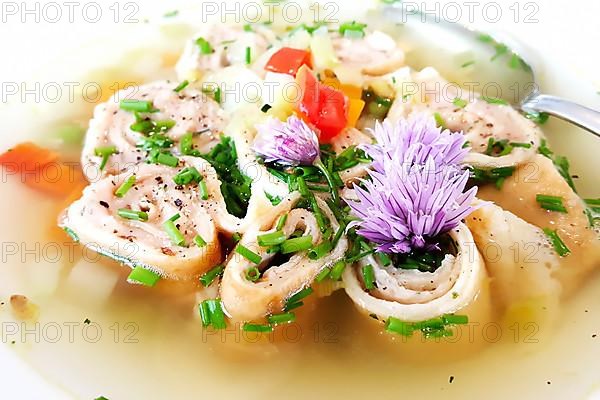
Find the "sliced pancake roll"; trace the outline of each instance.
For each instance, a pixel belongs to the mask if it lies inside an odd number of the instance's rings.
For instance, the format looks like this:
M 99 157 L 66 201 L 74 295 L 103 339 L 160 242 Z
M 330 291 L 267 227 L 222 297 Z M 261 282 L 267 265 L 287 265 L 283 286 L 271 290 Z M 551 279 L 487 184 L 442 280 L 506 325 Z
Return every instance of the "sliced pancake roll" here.
M 346 292 L 358 308 L 367 315 L 376 316 L 379 320 L 389 321 L 391 317 L 404 322 L 418 323 L 450 314 L 469 315 L 469 310 L 478 308 L 473 303 L 481 302 L 487 306 L 489 299 L 480 297 L 481 290 L 487 283 L 487 274 L 483 260 L 474 244 L 472 235 L 466 225 L 462 224 L 448 233 L 454 249 L 436 260 L 437 265 L 427 264 L 428 257 L 424 254 L 421 259 L 408 257 L 403 260 L 404 264 L 390 260 L 382 262 L 381 258 L 371 255 L 361 260 L 354 266 L 345 270 L 343 277 Z M 476 320 L 480 316 L 475 313 L 472 317 Z
M 158 165 L 140 164 L 134 171 L 104 178 L 88 186 L 80 199 L 74 202 L 64 213 L 60 225 L 74 234 L 83 245 L 132 267 L 141 266 L 168 278 L 181 279 L 191 278 L 209 270 L 222 261 L 221 248 L 218 235 L 218 228 L 212 216 L 214 198 L 220 195 L 219 184 L 210 165 L 201 158 L 181 158 L 179 168 Z
M 301 304 L 298 296 L 310 292 L 310 287 L 317 275 L 324 269 L 342 258 L 347 248 L 347 239 L 341 234 L 334 237 L 325 237 L 320 228 L 314 213 L 302 208 L 297 208 L 280 215 L 278 222 L 268 231 L 250 231 L 245 234 L 227 263 L 221 286 L 221 295 L 225 309 L 234 321 L 260 321 L 269 315 L 291 310 L 296 305 Z M 339 224 L 325 202 L 317 198 L 318 206 L 330 223 L 331 232 L 341 232 Z
M 442 78 L 436 70 L 430 67 L 414 73 L 410 68 L 403 68 L 387 76 L 395 92 L 395 100 L 388 115 L 391 120 L 397 120 L 415 113 L 427 113 L 435 118 L 438 125 L 455 132 L 462 132 L 466 139 L 470 151 L 463 162 L 480 169 L 488 170 L 496 168 L 513 167 L 525 163 L 535 155 L 543 137 L 543 133 L 535 123 L 519 113 L 504 100 L 486 97 L 476 92 L 470 92 Z
M 133 86 L 118 92 L 108 101 L 97 106 L 87 132 L 81 159 L 83 170 L 88 180 L 95 181 L 106 175 L 114 175 L 125 172 L 143 162 L 149 162 L 170 165 L 173 160 L 172 154 L 177 156 L 194 155 L 208 152 L 217 143 L 225 124 L 225 116 L 218 103 L 201 91 L 190 86 L 181 88 L 178 84 L 165 81 L 160 81 L 139 86 Z

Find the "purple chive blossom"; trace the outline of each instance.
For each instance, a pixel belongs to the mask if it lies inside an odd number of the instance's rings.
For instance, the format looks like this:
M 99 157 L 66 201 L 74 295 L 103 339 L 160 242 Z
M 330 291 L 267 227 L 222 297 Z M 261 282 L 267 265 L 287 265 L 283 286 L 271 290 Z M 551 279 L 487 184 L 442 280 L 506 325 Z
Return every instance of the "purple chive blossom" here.
M 348 202 L 354 215 L 360 219 L 350 225 L 358 227 L 357 233 L 378 245 L 377 249 L 382 252 L 407 253 L 414 249 L 436 249 L 438 236 L 458 226 L 461 221 L 473 211 L 471 204 L 477 192 L 476 187 L 464 192 L 470 172 L 459 166 L 467 152 L 463 148 L 465 140 L 463 135 L 443 131 L 435 126 L 435 120 L 419 115 L 393 125 L 388 121 L 376 125 L 374 134 L 379 144 L 364 146 L 366 153 L 373 158 L 373 170 L 369 172 L 372 181 L 364 181 L 364 189 L 356 186 L 357 202 Z
M 319 143 L 316 133 L 303 121 L 295 116 L 290 116 L 286 122 L 272 118 L 264 124 L 257 126 L 258 133 L 253 146 L 254 151 L 264 158 L 265 162 L 277 162 L 290 165 L 312 165 L 318 158 L 320 154 Z

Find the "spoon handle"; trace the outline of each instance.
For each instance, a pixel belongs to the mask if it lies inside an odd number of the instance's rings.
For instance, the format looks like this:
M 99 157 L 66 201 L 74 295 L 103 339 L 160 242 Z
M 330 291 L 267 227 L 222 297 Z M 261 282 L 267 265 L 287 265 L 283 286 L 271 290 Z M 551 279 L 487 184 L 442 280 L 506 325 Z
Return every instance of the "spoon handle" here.
M 521 108 L 527 112 L 543 112 L 572 123 L 600 137 L 600 112 L 567 100 L 554 96 L 539 94 L 531 97 L 527 99 L 522 103 Z

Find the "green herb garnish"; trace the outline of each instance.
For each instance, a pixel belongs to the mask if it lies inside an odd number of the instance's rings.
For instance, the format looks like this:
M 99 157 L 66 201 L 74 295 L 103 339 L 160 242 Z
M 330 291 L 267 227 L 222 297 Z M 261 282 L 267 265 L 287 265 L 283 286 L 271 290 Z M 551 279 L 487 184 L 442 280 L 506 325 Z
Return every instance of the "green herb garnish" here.
M 548 228 L 544 228 L 544 233 L 547 235 L 555 250 L 561 257 L 567 256 L 571 251 L 562 240 L 559 236 L 556 230 L 552 230 Z
M 567 213 L 567 209 L 565 207 L 563 203 L 563 199 L 562 197 L 546 195 L 540 194 L 536 194 L 536 200 L 540 205 L 543 208 L 550 211 L 554 211 L 558 212 Z

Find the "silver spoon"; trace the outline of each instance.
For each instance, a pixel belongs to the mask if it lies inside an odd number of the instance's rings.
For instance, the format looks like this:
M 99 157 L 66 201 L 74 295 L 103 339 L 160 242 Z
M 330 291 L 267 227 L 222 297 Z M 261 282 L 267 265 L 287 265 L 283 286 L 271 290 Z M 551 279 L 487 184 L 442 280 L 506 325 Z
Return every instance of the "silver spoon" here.
M 438 16 L 405 8 L 400 4 L 390 6 L 383 7 L 383 15 L 396 27 L 399 37 L 407 43 L 410 49 L 407 55 L 415 68 L 423 68 L 427 66 L 433 66 L 452 81 L 465 86 L 468 82 L 472 86 L 475 73 L 477 82 L 482 87 L 493 84 L 499 91 L 498 97 L 508 101 L 515 107 L 533 116 L 547 114 L 572 123 L 600 137 L 600 112 L 562 98 L 541 93 L 537 84 L 535 73 L 529 62 L 524 59 L 523 53 L 517 44 L 508 44 L 507 40 L 502 41 L 483 33 L 456 23 L 450 22 Z M 462 53 L 448 50 L 448 48 L 457 45 L 465 49 Z

